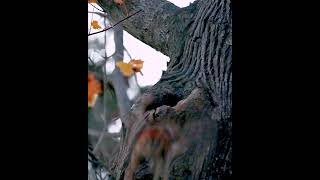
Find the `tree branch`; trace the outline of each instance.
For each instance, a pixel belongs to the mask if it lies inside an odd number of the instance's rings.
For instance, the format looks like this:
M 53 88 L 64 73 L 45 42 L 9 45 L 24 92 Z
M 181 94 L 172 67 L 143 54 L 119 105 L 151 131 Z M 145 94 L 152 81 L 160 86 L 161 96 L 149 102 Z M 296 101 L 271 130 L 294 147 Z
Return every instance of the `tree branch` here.
M 107 31 L 108 30 L 113 28 L 122 22 L 138 13 L 142 11 L 143 10 L 138 10 L 138 11 L 130 15 L 119 21 L 110 27 L 104 28 L 104 29 L 93 33 L 89 33 L 88 36 L 89 36 L 103 32 Z
M 167 55 L 170 55 L 171 44 L 177 44 L 172 42 L 172 36 L 183 36 L 183 33 L 179 33 L 179 29 L 184 29 L 183 27 L 185 23 L 184 17 L 189 17 L 191 16 L 180 16 L 181 12 L 184 10 L 165 0 L 127 0 L 125 4 L 128 10 L 129 14 L 138 10 L 139 9 L 143 9 L 143 12 L 127 21 L 122 24 L 125 30 L 138 39 L 149 45 L 159 51 Z M 100 0 L 98 3 L 100 7 L 101 7 L 111 15 L 113 19 L 117 21 L 121 19 L 125 16 L 125 12 L 123 12 L 121 8 L 111 1 L 104 1 Z M 178 30 L 174 28 L 179 26 Z M 180 25 L 176 26 L 181 22 L 181 27 Z M 180 41 L 180 38 L 177 39 Z
M 125 5 L 128 7 L 129 12 L 132 12 L 136 9 L 144 9 L 144 11 L 138 15 L 126 21 L 125 20 L 132 16 L 126 17 L 123 19 L 124 14 L 121 10 L 121 8 L 111 1 L 105 1 L 99 0 L 98 3 L 101 7 L 107 11 L 114 21 L 121 20 L 113 26 L 121 23 L 123 21 L 121 25 L 125 27 L 129 33 L 137 37 L 134 33 L 138 34 L 141 40 L 152 46 L 157 46 L 156 49 L 159 50 L 170 57 L 172 59 L 179 57 L 179 55 L 183 46 L 185 37 L 185 31 L 189 29 L 184 26 L 189 26 L 194 8 L 195 6 L 193 5 L 188 8 L 181 9 L 170 3 L 165 0 L 127 0 Z M 105 31 L 113 27 L 109 27 L 104 30 L 100 31 L 101 32 Z M 124 121 L 125 117 L 120 119 Z M 139 15 L 145 15 L 142 17 Z

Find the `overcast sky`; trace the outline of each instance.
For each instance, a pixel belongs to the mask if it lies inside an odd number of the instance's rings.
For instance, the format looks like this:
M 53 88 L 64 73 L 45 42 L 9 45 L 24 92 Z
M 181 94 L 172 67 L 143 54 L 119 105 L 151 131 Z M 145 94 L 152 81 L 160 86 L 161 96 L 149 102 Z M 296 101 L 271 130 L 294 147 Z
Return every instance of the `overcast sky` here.
M 167 0 L 175 4 L 176 6 L 181 7 L 185 7 L 189 5 L 191 3 L 195 1 L 196 0 Z

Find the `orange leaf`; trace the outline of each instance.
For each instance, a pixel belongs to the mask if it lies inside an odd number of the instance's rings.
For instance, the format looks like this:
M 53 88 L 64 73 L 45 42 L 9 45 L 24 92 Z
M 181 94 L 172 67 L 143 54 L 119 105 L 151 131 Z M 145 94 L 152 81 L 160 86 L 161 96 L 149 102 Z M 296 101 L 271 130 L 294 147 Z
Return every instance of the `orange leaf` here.
M 96 3 L 96 0 L 88 0 L 88 3 Z
M 131 65 L 120 61 L 116 63 L 116 65 L 120 70 L 124 76 L 129 77 L 132 75 L 133 75 L 134 72 Z
M 98 21 L 94 20 L 91 22 L 91 27 L 92 25 L 93 29 L 100 29 L 101 27 L 98 23 Z
M 95 79 L 94 75 L 91 73 L 89 73 L 88 76 L 88 107 L 93 107 L 93 106 L 95 103 L 96 99 L 98 96 L 102 91 L 101 83 Z
M 140 60 L 137 60 L 134 59 L 130 60 L 129 64 L 130 64 L 135 72 L 141 72 L 142 67 L 143 69 L 143 65 L 144 61 Z
M 121 5 L 120 6 L 124 4 L 124 0 L 114 0 L 114 1 L 117 5 Z

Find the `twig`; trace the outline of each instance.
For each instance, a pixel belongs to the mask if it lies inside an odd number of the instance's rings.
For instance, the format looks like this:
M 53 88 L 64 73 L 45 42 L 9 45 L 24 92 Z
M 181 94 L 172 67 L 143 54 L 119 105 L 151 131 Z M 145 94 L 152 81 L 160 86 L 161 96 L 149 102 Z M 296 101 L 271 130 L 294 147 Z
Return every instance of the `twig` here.
M 108 177 L 108 173 L 106 171 L 106 174 L 104 178 L 102 179 L 104 180 Z
M 125 47 L 124 45 L 124 51 L 126 52 L 130 59 L 132 59 L 131 55 L 130 54 L 126 48 Z
M 113 57 L 116 53 L 114 53 L 110 56 L 106 57 L 103 58 L 105 59 L 101 61 L 96 63 L 98 67 L 99 66 L 100 67 L 105 65 L 109 59 Z
M 102 12 L 105 12 L 103 9 L 101 10 L 95 6 L 93 4 L 89 3 L 91 6 L 98 10 Z
M 89 62 L 94 66 L 95 64 L 93 60 L 89 57 L 88 58 Z
M 104 41 L 105 45 L 104 43 L 105 47 L 105 57 L 107 57 L 107 32 L 105 32 L 104 40 L 105 42 Z M 107 14 L 105 14 L 104 21 L 104 26 L 107 27 L 107 16 L 106 18 Z
M 104 17 L 108 17 L 106 16 L 108 15 L 101 12 L 88 11 L 88 13 L 96 14 Z
M 127 19 L 142 11 L 141 9 L 139 10 L 138 11 L 134 13 L 129 16 L 128 16 L 121 20 L 116 23 L 110 27 L 104 29 L 93 33 L 89 33 L 88 36 L 89 36 L 103 32 L 113 28 L 114 27 Z
M 103 140 L 106 132 L 107 130 L 108 124 L 106 119 L 102 119 L 104 120 L 104 126 L 99 138 L 98 139 L 98 140 L 93 150 L 93 153 L 96 154 L 99 148 L 99 147 Z M 104 84 L 107 80 L 105 75 L 103 78 L 103 79 Z M 105 68 L 107 67 L 103 66 L 103 69 L 105 72 Z M 104 110 L 104 114 L 106 114 L 105 108 Z M 105 61 L 106 63 L 107 59 L 106 57 Z M 106 18 L 104 19 L 106 20 Z M 106 23 L 106 21 L 104 22 Z M 101 32 L 103 32 L 102 30 Z M 106 53 L 105 55 L 107 55 Z M 105 104 L 105 101 L 104 102 Z
M 94 169 L 96 179 L 99 180 L 98 175 L 97 169 Z
M 100 167 L 99 171 L 98 176 L 99 174 L 99 179 L 102 180 L 102 176 L 101 173 L 102 169 Z
M 93 150 L 93 153 L 96 154 L 99 148 L 99 147 L 103 140 L 105 135 L 105 133 L 107 130 L 108 124 L 107 126 L 107 121 L 104 121 L 104 127 L 102 133 L 101 133 L 99 138 L 96 144 L 96 145 Z

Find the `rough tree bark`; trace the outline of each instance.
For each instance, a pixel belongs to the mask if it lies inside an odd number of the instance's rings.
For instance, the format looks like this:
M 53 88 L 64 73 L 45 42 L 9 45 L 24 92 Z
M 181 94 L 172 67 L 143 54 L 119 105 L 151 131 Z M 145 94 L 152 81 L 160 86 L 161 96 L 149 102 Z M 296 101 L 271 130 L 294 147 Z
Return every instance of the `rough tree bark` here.
M 121 136 L 120 148 L 114 156 L 113 160 L 110 164 L 111 174 L 117 179 L 122 179 L 129 160 L 133 145 L 137 135 L 148 122 L 145 117 L 149 115 L 147 119 L 152 121 L 173 119 L 185 129 L 183 134 L 190 144 L 187 151 L 171 161 L 170 166 L 170 179 L 224 179 L 231 176 L 232 136 L 231 138 L 232 123 L 231 119 L 232 103 L 232 39 L 231 0 L 200 0 L 196 1 L 186 8 L 179 8 L 165 0 L 126 0 L 125 4 L 130 14 L 142 9 L 143 11 L 122 23 L 125 30 L 140 40 L 170 57 L 170 62 L 160 81 L 144 93 L 134 105 L 126 117 L 122 119 L 123 125 Z M 116 5 L 111 0 L 98 0 L 99 4 L 117 21 L 125 17 L 125 13 L 122 8 Z M 142 163 L 136 174 L 136 179 L 147 179 L 150 175 L 147 163 Z M 176 111 L 165 111 L 166 107 L 173 107 Z M 157 118 L 161 113 L 161 119 Z

